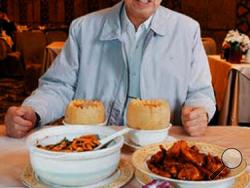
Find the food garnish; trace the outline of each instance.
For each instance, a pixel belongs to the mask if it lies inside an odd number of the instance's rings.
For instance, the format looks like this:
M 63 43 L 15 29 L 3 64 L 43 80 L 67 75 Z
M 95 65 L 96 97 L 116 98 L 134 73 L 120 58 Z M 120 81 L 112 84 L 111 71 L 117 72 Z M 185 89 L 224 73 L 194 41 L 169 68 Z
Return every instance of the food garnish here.
M 99 139 L 97 135 L 85 135 L 75 138 L 71 141 L 66 138 L 66 137 L 59 142 L 55 144 L 45 145 L 47 146 L 37 145 L 38 149 L 39 148 L 51 151 L 64 152 L 78 152 L 91 151 L 100 144 Z
M 173 188 L 173 186 L 171 186 L 171 185 L 168 181 L 160 180 L 152 180 L 151 182 L 141 187 L 144 188 Z

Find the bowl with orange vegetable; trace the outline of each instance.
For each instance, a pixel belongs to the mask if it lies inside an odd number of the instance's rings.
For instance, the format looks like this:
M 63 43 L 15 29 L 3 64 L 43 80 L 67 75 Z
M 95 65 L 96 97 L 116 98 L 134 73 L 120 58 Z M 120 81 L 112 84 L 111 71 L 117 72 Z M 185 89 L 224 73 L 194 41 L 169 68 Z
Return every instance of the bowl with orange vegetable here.
M 105 148 L 94 151 L 93 149 L 98 146 L 100 139 L 114 133 L 116 131 L 108 127 L 102 126 L 74 125 L 76 126 L 59 126 L 47 128 L 35 132 L 28 137 L 26 141 L 29 149 L 30 163 L 37 177 L 43 181 L 50 185 L 65 186 L 87 186 L 103 180 L 113 174 L 117 170 L 120 159 L 121 148 L 124 141 L 122 136 L 115 139 L 109 144 Z

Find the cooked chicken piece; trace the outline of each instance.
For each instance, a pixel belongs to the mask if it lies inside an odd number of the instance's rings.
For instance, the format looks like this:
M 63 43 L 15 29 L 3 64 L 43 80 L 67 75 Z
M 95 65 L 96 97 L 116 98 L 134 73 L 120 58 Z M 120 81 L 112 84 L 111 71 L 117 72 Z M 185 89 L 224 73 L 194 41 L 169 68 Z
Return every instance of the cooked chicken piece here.
M 152 172 L 165 177 L 171 178 L 171 174 L 167 171 L 163 170 L 160 168 L 155 167 L 154 164 L 150 163 L 150 161 L 147 161 L 148 168 L 152 171 Z
M 199 149 L 195 146 L 189 147 L 185 141 L 181 140 L 172 145 L 167 151 L 161 144 L 160 149 L 162 149 L 152 156 L 147 162 L 148 167 L 152 172 L 164 177 L 175 178 L 185 180 L 195 180 L 193 181 L 202 180 L 209 180 L 211 175 L 219 168 L 222 166 L 221 160 L 217 157 L 215 157 L 210 154 L 207 155 L 199 152 Z M 229 173 L 229 169 L 225 168 L 220 174 L 217 178 L 220 178 L 225 176 Z
M 215 156 L 215 157 L 210 154 L 208 154 L 207 157 L 207 163 L 205 167 L 210 171 L 212 172 L 212 173 L 216 171 L 223 166 L 223 165 L 220 159 L 218 158 L 220 157 Z M 220 173 L 217 178 L 220 178 L 225 176 L 229 173 L 229 169 L 225 167 L 223 171 L 221 172 Z
M 207 162 L 205 166 L 209 171 L 214 172 L 218 169 L 223 165 L 221 161 L 217 156 L 215 157 L 214 157 L 209 153 L 207 156 Z
M 197 167 L 201 173 L 202 173 L 206 180 L 210 179 L 209 178 L 212 174 L 213 173 L 204 167 L 202 166 L 197 166 Z
M 188 147 L 187 143 L 185 141 L 181 140 L 180 140 L 176 142 L 168 149 L 167 153 L 170 157 L 174 158 L 172 157 L 179 157 L 179 156 L 181 153 L 181 148 L 183 148 Z
M 182 142 L 185 142 L 181 140 L 182 141 L 179 141 L 175 142 L 171 148 L 167 151 L 167 154 L 171 157 L 178 157 L 181 151 L 181 148 Z
M 172 176 L 172 177 L 176 178 L 178 173 L 179 169 L 182 168 L 183 164 L 173 159 L 166 159 L 164 162 L 164 169 L 168 171 Z
M 177 177 L 179 178 L 177 179 L 186 180 L 190 180 L 195 181 L 204 179 L 203 178 L 203 177 L 199 170 L 193 165 L 189 163 L 185 164 L 183 169 L 180 170 Z
M 183 156 L 186 160 L 191 162 L 199 166 L 202 166 L 205 162 L 205 154 L 199 153 L 199 152 L 196 148 L 192 148 L 188 147 L 188 145 L 186 144 L 182 144 L 181 151 L 183 155 Z
M 164 155 L 162 151 L 158 151 L 156 154 L 152 155 L 150 161 L 151 159 L 151 163 L 157 164 L 158 163 L 162 163 L 164 159 Z

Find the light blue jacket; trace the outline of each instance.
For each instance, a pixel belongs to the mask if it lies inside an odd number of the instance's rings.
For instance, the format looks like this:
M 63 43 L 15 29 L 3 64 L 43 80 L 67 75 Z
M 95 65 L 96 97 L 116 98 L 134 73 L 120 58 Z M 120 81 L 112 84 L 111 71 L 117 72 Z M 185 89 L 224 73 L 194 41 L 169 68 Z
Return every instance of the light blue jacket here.
M 106 116 L 109 120 L 108 124 L 121 124 L 128 91 L 128 78 L 127 63 L 122 45 L 121 36 L 120 12 L 124 2 L 120 3 L 111 8 L 92 13 L 74 20 L 70 27 L 69 36 L 60 54 L 49 69 L 39 80 L 39 88 L 35 90 L 31 96 L 24 101 L 23 105 L 30 105 L 40 115 L 42 124 L 45 124 L 63 116 L 66 106 L 72 98 L 98 99 L 104 102 L 106 109 Z M 195 21 L 188 17 L 160 6 L 156 12 L 151 23 L 151 29 L 145 41 L 140 73 L 140 91 L 142 99 L 160 98 L 169 100 L 172 113 L 171 118 L 173 124 L 181 124 L 181 109 L 184 104 L 204 107 L 208 113 L 210 120 L 215 111 L 215 103 L 213 89 L 211 85 L 211 78 L 207 58 L 201 41 L 199 24 Z

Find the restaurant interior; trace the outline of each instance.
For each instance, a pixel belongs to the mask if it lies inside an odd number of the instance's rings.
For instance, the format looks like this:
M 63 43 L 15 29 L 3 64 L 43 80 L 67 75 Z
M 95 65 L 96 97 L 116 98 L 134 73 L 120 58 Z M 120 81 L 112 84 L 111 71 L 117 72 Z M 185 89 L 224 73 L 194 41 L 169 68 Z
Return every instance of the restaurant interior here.
M 3 123 L 3 118 L 5 113 L 9 106 L 18 105 L 37 87 L 39 77 L 44 73 L 58 53 L 59 49 L 67 38 L 69 25 L 73 19 L 91 12 L 104 8 L 109 7 L 120 1 L 118 0 L 97 1 L 79 0 L 52 0 L 48 1 L 44 0 L 27 0 L 23 1 L 1 0 L 0 7 L 17 26 L 17 31 L 14 36 L 15 48 L 5 58 L 0 61 L 0 94 L 0 100 L 2 105 L 0 107 L 0 122 Z M 223 41 L 229 30 L 236 29 L 240 32 L 250 36 L 250 23 L 249 2 L 246 0 L 233 0 L 228 3 L 225 1 L 212 1 L 204 0 L 200 1 L 192 0 L 188 1 L 174 0 L 163 0 L 162 5 L 187 15 L 197 20 L 201 27 L 201 31 L 202 39 L 207 55 L 221 55 Z M 225 84 L 220 76 L 212 70 L 213 84 L 215 91 L 217 106 L 217 112 L 210 124 L 235 124 L 249 125 L 250 121 L 250 116 L 247 109 L 250 105 L 245 101 L 250 101 L 248 94 L 249 89 L 246 78 L 249 79 L 249 75 L 245 73 L 243 78 L 240 78 L 245 85 L 244 88 L 240 88 L 240 92 L 237 101 L 233 93 L 229 94 L 228 102 L 223 100 L 226 92 L 226 87 L 230 80 Z M 55 49 L 55 52 L 49 52 L 50 56 L 46 58 L 46 51 Z M 229 71 L 234 72 L 238 68 L 231 67 Z M 221 113 L 226 113 L 223 120 L 220 117 Z M 218 69 L 217 68 L 210 64 L 210 69 Z M 210 61 L 216 61 L 213 57 L 209 57 Z M 236 100 L 237 104 L 230 104 Z M 248 71 L 239 71 L 243 73 Z M 234 113 L 234 117 L 230 116 Z M 54 42 L 60 42 L 52 44 Z
M 250 186 L 250 139 L 250 34 L 250 0 L 162 0 L 161 5 L 170 9 L 186 15 L 196 20 L 200 25 L 202 43 L 207 56 L 216 103 L 216 111 L 210 122 L 208 131 L 204 137 L 191 137 L 183 132 L 180 127 L 173 125 L 168 132 L 171 136 L 166 140 L 170 142 L 172 138 L 195 142 L 198 147 L 216 154 L 220 150 L 213 145 L 203 145 L 195 141 L 215 144 L 227 148 L 235 148 L 241 152 L 243 156 L 242 162 L 239 166 L 245 170 L 242 176 L 231 175 L 234 181 L 226 185 L 222 184 L 187 184 L 173 181 L 167 177 L 171 185 L 166 185 L 162 187 L 245 187 Z M 31 175 L 29 170 L 22 171 L 28 160 L 28 151 L 24 148 L 27 143 L 22 137 L 19 141 L 6 137 L 3 128 L 5 114 L 10 106 L 20 106 L 25 98 L 29 96 L 38 86 L 38 80 L 50 67 L 63 48 L 68 36 L 70 24 L 74 19 L 92 12 L 115 5 L 121 0 L 0 0 L 0 12 L 5 12 L 9 20 L 15 24 L 16 28 L 12 36 L 5 36 L 0 22 L 0 61 L 0 142 L 1 150 L 6 152 L 0 155 L 0 187 L 20 187 L 24 186 L 31 187 L 53 187 L 43 176 L 43 171 L 35 171 L 43 178 L 39 179 L 35 174 Z M 139 146 L 127 143 L 128 148 L 122 149 L 120 168 L 119 180 L 110 179 L 104 183 L 93 186 L 93 182 L 90 181 L 91 177 L 86 176 L 85 183 L 89 179 L 90 183 L 81 187 L 128 187 L 136 188 L 148 183 L 153 179 L 167 180 L 163 178 L 159 178 L 162 174 L 158 171 L 158 176 L 152 175 L 149 169 L 154 168 L 154 159 L 146 161 L 149 167 L 145 169 L 138 161 L 146 154 L 141 151 Z M 248 38 L 249 42 L 244 49 L 233 49 L 227 46 L 226 38 L 231 32 Z M 62 119 L 47 123 L 53 125 L 62 124 Z M 37 138 L 43 134 L 53 135 L 52 131 L 57 131 L 56 127 L 50 132 L 41 132 Z M 103 158 L 97 163 L 102 164 L 113 158 Z M 183 149 L 186 142 L 177 142 Z M 242 167 L 244 160 L 249 164 L 246 168 Z M 156 148 L 152 147 L 150 153 L 156 153 Z M 59 167 L 62 171 L 66 168 L 63 164 Z M 7 141 L 12 145 L 13 149 L 9 148 Z M 28 144 L 35 141 L 29 138 Z M 122 141 L 117 138 L 116 145 Z M 64 131 L 71 131 L 67 126 Z M 140 151 L 132 156 L 133 151 Z M 85 163 L 78 165 L 84 168 Z M 71 181 L 66 180 L 65 186 Z M 45 164 L 46 168 L 50 169 L 49 165 Z M 13 157 L 19 153 L 20 157 Z M 120 126 L 114 130 L 120 130 Z M 46 163 L 45 159 L 40 163 Z M 51 164 L 56 168 L 55 163 Z M 122 179 L 123 174 L 126 180 Z M 161 152 L 166 152 L 162 148 Z M 33 159 L 31 153 L 29 157 Z M 59 178 L 61 182 L 65 181 Z M 15 172 L 11 170 L 15 168 Z

